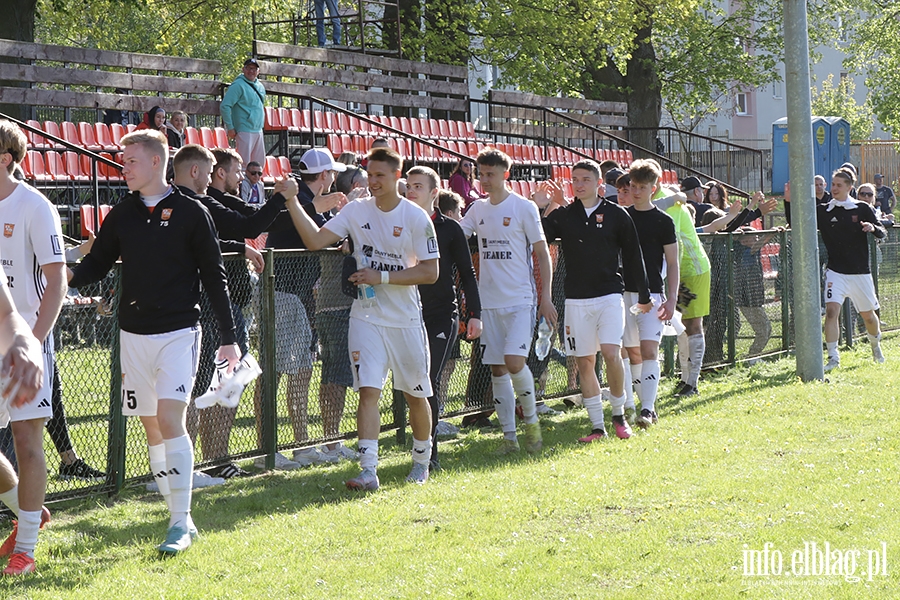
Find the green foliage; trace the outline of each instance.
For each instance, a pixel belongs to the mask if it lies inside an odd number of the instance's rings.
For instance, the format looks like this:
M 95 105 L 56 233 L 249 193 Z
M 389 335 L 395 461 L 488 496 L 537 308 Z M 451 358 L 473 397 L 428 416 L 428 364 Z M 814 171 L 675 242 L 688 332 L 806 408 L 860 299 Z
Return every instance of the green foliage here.
M 38 42 L 111 50 L 160 54 L 222 60 L 226 78 L 236 75 L 244 58 L 252 52 L 252 11 L 256 11 L 258 20 L 283 18 L 296 12 L 296 3 L 288 0 L 251 0 L 239 3 L 232 0 L 202 0 L 186 3 L 175 0 L 39 0 L 36 38 Z M 266 30 L 268 41 L 291 42 L 288 27 L 271 27 Z
M 851 77 L 842 78 L 836 87 L 833 81 L 833 74 L 829 74 L 827 78 L 822 82 L 821 90 L 816 86 L 811 87 L 811 106 L 813 115 L 842 117 L 848 121 L 852 139 L 867 139 L 871 136 L 873 129 L 873 112 L 868 98 L 863 104 L 858 104 L 854 97 L 855 85 Z

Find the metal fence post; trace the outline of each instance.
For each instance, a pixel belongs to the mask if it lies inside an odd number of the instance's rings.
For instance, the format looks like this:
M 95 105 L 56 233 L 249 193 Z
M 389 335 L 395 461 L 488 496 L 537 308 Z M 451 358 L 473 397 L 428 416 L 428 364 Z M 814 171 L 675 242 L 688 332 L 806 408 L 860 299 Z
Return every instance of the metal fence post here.
M 878 250 L 876 237 L 872 236 L 868 236 L 869 244 L 869 248 L 870 268 L 876 293 L 876 297 L 878 297 L 879 291 L 879 270 L 877 256 Z
M 732 365 L 735 365 L 736 349 L 735 315 L 734 270 L 734 233 L 728 233 L 728 239 L 726 271 L 727 275 L 726 314 L 727 341 L 728 347 L 728 355 L 727 362 Z
M 846 346 L 852 349 L 854 338 L 853 328 L 852 307 L 851 302 L 849 298 L 845 298 L 842 308 L 842 312 Z
M 663 365 L 663 369 L 662 373 L 667 376 L 671 376 L 674 375 L 675 369 L 675 359 L 676 349 L 675 351 L 676 340 L 675 336 L 664 336 L 662 339 Z M 630 374 L 626 372 L 626 385 L 630 377 Z M 597 361 L 598 366 L 601 361 Z
M 126 457 L 126 440 L 127 436 L 126 421 L 122 413 L 122 379 L 120 345 L 120 337 L 116 326 L 116 331 L 111 340 L 110 365 L 110 385 L 109 389 L 110 411 L 108 441 L 108 453 L 107 484 L 111 486 L 109 496 L 117 494 L 123 487 L 125 479 Z M 116 297 L 120 297 L 121 282 L 121 272 L 119 272 L 115 293 Z M 117 324 L 118 314 L 118 307 L 111 317 Z
M 393 424 L 396 429 L 396 439 L 398 443 L 402 445 L 406 443 L 406 424 L 407 420 L 406 409 L 406 401 L 403 392 L 392 388 L 392 410 L 394 422 Z
M 790 259 L 788 247 L 788 230 L 781 230 L 779 234 L 779 257 L 780 261 L 779 270 L 779 277 L 781 284 L 781 308 L 782 330 L 782 351 L 786 351 L 790 349 L 792 341 L 790 308 L 792 304 L 792 283 L 791 268 L 792 262 Z
M 261 319 L 259 324 L 261 364 L 263 372 L 260 381 L 262 388 L 261 395 L 261 416 L 262 450 L 265 454 L 265 466 L 268 471 L 275 467 L 275 454 L 277 450 L 277 378 L 275 358 L 276 354 L 275 332 L 274 269 L 274 250 L 265 249 L 265 265 L 262 278 L 261 303 Z

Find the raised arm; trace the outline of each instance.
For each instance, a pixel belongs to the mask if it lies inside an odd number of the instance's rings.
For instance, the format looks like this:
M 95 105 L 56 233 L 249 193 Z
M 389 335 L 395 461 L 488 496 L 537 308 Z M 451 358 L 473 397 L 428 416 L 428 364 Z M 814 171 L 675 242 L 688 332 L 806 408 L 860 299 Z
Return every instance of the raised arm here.
M 290 214 L 293 224 L 307 248 L 311 250 L 318 250 L 333 245 L 342 239 L 340 236 L 327 229 L 321 229 L 314 223 L 312 219 L 303 208 L 295 196 L 287 200 L 286 205 Z

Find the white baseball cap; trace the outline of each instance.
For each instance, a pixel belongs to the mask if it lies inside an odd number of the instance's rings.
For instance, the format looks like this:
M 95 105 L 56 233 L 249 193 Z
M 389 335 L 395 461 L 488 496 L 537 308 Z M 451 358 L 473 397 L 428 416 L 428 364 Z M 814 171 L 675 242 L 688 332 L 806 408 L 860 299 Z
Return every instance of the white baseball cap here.
M 346 165 L 335 161 L 330 151 L 326 148 L 311 148 L 302 155 L 299 172 L 303 174 L 317 174 L 327 170 L 332 170 L 342 172 L 346 170 Z

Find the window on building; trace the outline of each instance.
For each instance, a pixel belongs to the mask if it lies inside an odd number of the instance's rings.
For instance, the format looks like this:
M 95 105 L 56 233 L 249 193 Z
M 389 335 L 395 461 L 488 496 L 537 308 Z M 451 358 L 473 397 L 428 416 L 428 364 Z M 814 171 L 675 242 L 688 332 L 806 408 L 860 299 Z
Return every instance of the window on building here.
M 773 82 L 773 98 L 778 99 L 783 98 L 783 90 L 784 82 L 780 80 Z
M 735 111 L 737 115 L 745 115 L 749 114 L 748 93 L 738 93 L 736 96 L 736 106 Z

